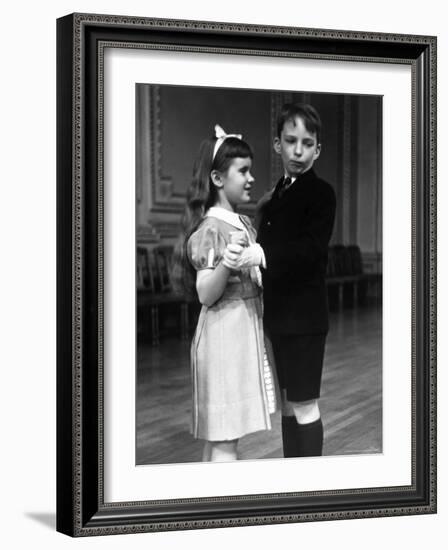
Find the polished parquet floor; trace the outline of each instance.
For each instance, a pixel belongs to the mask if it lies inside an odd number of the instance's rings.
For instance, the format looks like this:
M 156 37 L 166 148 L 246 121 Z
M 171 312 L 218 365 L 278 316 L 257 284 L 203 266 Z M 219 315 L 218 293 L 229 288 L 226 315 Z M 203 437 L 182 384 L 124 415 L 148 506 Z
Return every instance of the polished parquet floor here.
M 372 454 L 382 452 L 382 336 L 381 309 L 376 304 L 357 308 L 347 309 L 331 314 L 329 334 L 327 340 L 320 405 L 325 430 L 324 455 Z M 189 342 L 166 337 L 157 348 L 139 341 L 137 365 L 136 412 L 136 464 L 197 462 L 201 460 L 202 442 L 193 439 L 190 433 L 191 398 L 189 356 Z M 280 423 L 280 413 L 273 414 L 273 430 L 248 435 L 240 440 L 238 450 L 241 459 L 268 458 L 282 458 Z

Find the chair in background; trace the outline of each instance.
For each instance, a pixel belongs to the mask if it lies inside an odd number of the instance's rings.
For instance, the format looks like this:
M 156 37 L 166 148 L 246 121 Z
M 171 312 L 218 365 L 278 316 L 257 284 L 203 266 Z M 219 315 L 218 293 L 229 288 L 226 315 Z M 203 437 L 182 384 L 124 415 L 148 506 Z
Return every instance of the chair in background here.
M 347 257 L 345 251 L 345 247 L 342 245 L 334 245 L 329 247 L 328 254 L 327 274 L 326 283 L 328 288 L 336 287 L 337 291 L 337 298 L 338 308 L 341 309 L 344 304 L 344 284 L 348 281 L 347 264 Z
M 327 274 L 326 282 L 328 287 L 336 287 L 338 307 L 340 309 L 344 306 L 345 298 L 345 291 L 351 288 L 352 296 L 352 301 L 355 308 L 360 302 L 360 296 L 366 296 L 368 292 L 368 286 L 371 281 L 377 281 L 381 279 L 381 274 L 374 273 L 370 274 L 364 273 L 361 251 L 358 245 L 334 245 L 329 248 Z
M 373 284 L 379 284 L 382 280 L 382 274 L 377 272 L 371 273 L 366 273 L 364 270 L 361 251 L 358 245 L 348 245 L 347 249 L 350 260 L 351 272 L 358 277 L 358 287 L 357 292 L 363 290 L 363 295 L 366 296 L 369 294 L 369 288 Z
M 143 247 L 137 247 L 137 308 L 142 311 L 145 319 L 145 313 L 149 310 L 150 316 L 151 341 L 153 345 L 158 345 L 160 341 L 160 315 L 162 310 L 172 304 L 179 306 L 179 322 L 181 339 L 187 339 L 189 331 L 189 320 L 188 301 L 185 297 L 174 292 L 171 285 L 170 273 L 174 247 L 162 245 L 150 249 Z

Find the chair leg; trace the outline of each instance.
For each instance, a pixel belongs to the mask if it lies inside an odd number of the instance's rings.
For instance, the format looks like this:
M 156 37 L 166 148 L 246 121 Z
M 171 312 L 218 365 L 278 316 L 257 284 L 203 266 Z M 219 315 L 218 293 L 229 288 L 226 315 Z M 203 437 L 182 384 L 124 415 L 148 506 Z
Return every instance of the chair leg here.
M 159 323 L 158 306 L 154 304 L 151 308 L 151 317 L 152 339 L 152 344 L 155 346 L 159 345 Z
M 188 339 L 189 329 L 189 317 L 188 304 L 186 303 L 182 303 L 181 306 L 181 338 L 184 340 Z
M 343 309 L 344 301 L 344 284 L 342 283 L 341 282 L 338 286 L 338 305 L 340 310 Z

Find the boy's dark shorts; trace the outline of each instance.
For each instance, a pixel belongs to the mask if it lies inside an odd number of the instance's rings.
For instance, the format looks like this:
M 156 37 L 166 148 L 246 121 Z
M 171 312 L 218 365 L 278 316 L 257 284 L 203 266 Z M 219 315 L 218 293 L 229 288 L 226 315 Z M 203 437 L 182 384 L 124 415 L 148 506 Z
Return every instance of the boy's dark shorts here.
M 270 334 L 274 357 L 280 388 L 286 389 L 287 400 L 297 402 L 320 398 L 321 383 L 326 336 L 326 332 L 322 334 Z

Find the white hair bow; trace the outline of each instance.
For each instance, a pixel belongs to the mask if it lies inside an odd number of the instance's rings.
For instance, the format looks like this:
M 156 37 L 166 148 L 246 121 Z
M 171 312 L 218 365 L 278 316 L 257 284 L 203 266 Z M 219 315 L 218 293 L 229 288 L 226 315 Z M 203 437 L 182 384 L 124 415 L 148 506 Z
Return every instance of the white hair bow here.
M 215 136 L 217 140 L 214 147 L 213 155 L 213 159 L 214 159 L 216 155 L 219 148 L 225 140 L 226 139 L 230 137 L 234 137 L 239 139 L 241 140 L 243 135 L 239 134 L 226 134 L 222 127 L 217 124 L 216 126 L 215 124 Z

